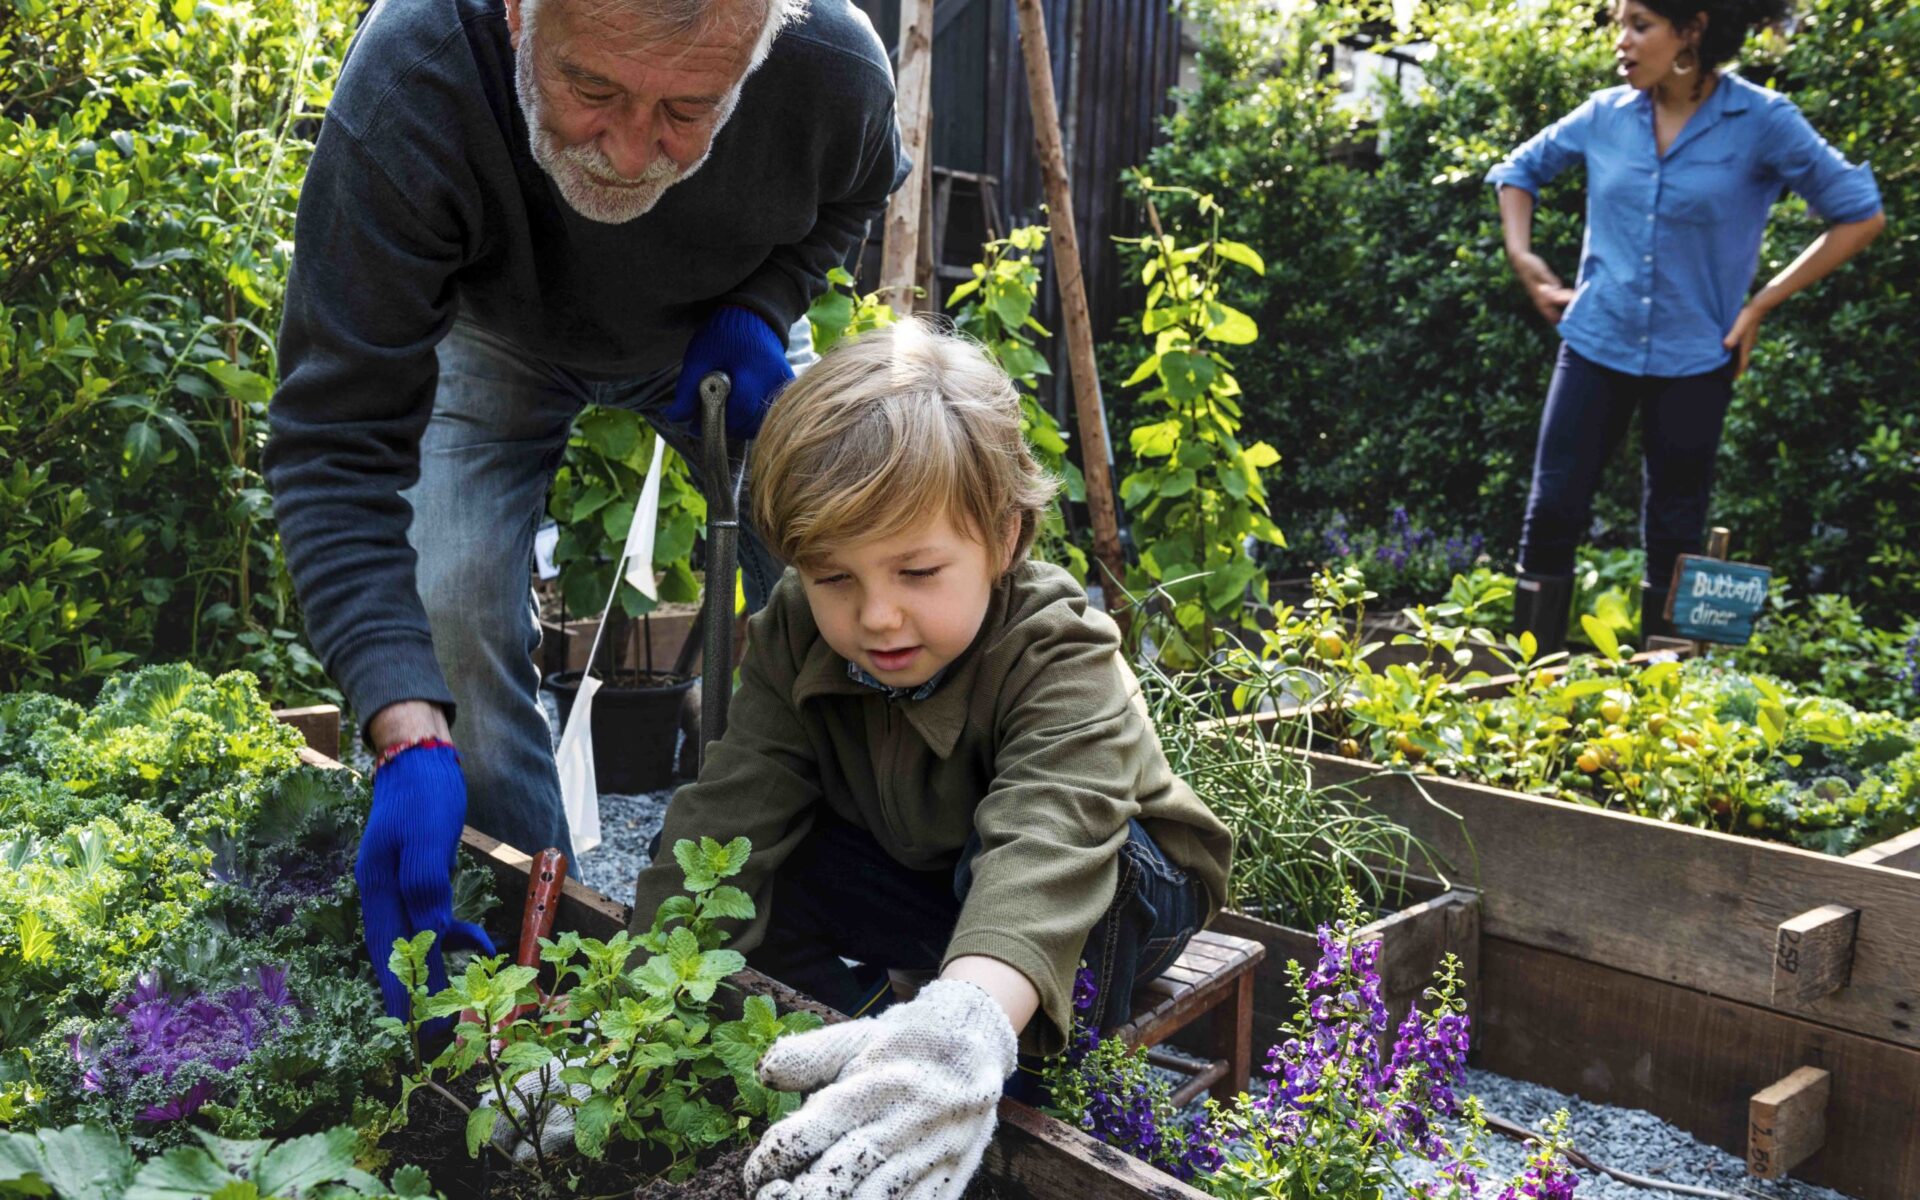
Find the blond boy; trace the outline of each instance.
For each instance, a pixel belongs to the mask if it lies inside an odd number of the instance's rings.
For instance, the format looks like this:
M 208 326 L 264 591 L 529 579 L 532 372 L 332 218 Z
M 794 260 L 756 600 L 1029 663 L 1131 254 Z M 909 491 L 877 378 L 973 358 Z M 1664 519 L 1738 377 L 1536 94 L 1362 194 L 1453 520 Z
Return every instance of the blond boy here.
M 1227 832 L 1168 766 L 1120 655 L 1118 630 L 1065 571 L 1026 558 L 1055 486 L 1030 456 L 1012 383 L 977 346 L 908 321 L 837 348 L 788 389 L 769 416 L 755 449 L 752 514 L 774 550 L 792 566 L 754 620 L 726 737 L 711 747 L 699 779 L 674 796 L 661 839 L 749 837 L 754 851 L 741 882 L 759 911 L 734 943 L 756 967 L 851 1014 L 880 1012 L 890 968 L 939 972 L 916 998 L 869 1017 L 780 1042 L 760 1068 L 770 1084 L 816 1094 L 765 1137 L 746 1170 L 761 1199 L 817 1196 L 956 1197 L 976 1168 L 1019 1045 L 1036 1054 L 1059 1050 L 1072 1023 L 1076 967 L 1085 960 L 1098 983 L 1096 1025 L 1123 1020 L 1130 988 L 1166 965 L 1223 899 L 1230 847 Z M 680 882 L 670 857 L 637 880 L 635 921 L 646 921 Z

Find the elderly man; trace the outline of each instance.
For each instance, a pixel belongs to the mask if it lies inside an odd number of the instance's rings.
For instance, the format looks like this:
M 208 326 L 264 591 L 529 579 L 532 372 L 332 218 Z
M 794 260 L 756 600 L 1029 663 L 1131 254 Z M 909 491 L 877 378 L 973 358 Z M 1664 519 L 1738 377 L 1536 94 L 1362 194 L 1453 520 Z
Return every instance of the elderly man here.
M 845 0 L 681 0 L 492 0 L 382 0 L 365 19 L 339 80 L 301 197 L 266 464 L 282 536 L 314 644 L 361 719 L 380 762 L 358 868 L 367 941 L 391 1012 L 407 997 L 384 967 L 393 939 L 431 928 L 442 946 L 484 945 L 484 933 L 452 920 L 449 878 L 463 821 L 525 848 L 569 845 L 547 722 L 538 705 L 526 574 L 534 528 L 574 417 L 588 403 L 637 409 L 694 465 L 696 381 L 715 368 L 733 376 L 729 432 L 748 437 L 807 344 L 802 315 L 903 178 L 888 58 L 867 20 Z M 780 568 L 751 534 L 740 554 L 750 601 L 761 604 Z

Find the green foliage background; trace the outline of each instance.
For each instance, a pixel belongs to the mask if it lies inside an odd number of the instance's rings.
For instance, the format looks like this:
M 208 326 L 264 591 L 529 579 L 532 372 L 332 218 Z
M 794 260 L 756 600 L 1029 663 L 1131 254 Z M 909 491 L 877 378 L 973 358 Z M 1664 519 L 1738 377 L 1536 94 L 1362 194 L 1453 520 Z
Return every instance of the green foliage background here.
M 278 700 L 327 693 L 323 672 L 305 648 L 258 467 L 296 195 L 317 122 L 361 5 L 358 0 L 294 0 L 273 4 L 137 3 L 132 0 L 0 0 L 0 690 L 34 687 L 90 692 L 114 668 L 136 659 L 183 656 L 212 668 L 243 665 L 272 681 Z
M 1408 34 L 1434 44 L 1419 101 L 1390 96 L 1380 117 L 1335 102 L 1338 82 L 1326 74 L 1331 44 L 1360 33 L 1393 40 L 1393 29 L 1350 4 L 1315 5 L 1288 12 L 1247 0 L 1193 0 L 1182 9 L 1202 35 L 1201 79 L 1148 165 L 1156 180 L 1215 194 L 1229 215 L 1222 235 L 1248 242 L 1267 259 L 1265 277 L 1236 276 L 1228 294 L 1257 320 L 1264 337 L 1234 359 L 1246 396 L 1246 431 L 1284 449 L 1273 514 L 1284 531 L 1318 528 L 1334 510 L 1376 527 L 1400 504 L 1426 524 L 1484 532 L 1497 560 L 1515 547 L 1556 340 L 1513 284 L 1485 171 L 1515 146 L 1613 80 L 1604 5 L 1588 0 L 1445 0 L 1416 7 Z M 1801 0 L 1794 37 L 1755 39 L 1743 55 L 1747 77 L 1787 92 L 1841 153 L 1874 165 L 1891 225 L 1860 259 L 1781 309 L 1764 325 L 1751 372 L 1739 383 L 1719 462 L 1712 521 L 1733 527 L 1737 556 L 1769 562 L 1802 584 L 1849 592 L 1889 611 L 1920 590 L 1920 382 L 1908 337 L 1920 267 L 1920 79 L 1920 10 L 1898 0 Z M 1534 246 L 1570 281 L 1578 265 L 1584 174 L 1575 169 L 1543 194 Z M 1638 453 L 1617 456 L 1597 506 L 1604 541 L 1637 542 Z M 1777 207 L 1761 254 L 1760 281 L 1786 265 L 1821 228 L 1797 198 Z

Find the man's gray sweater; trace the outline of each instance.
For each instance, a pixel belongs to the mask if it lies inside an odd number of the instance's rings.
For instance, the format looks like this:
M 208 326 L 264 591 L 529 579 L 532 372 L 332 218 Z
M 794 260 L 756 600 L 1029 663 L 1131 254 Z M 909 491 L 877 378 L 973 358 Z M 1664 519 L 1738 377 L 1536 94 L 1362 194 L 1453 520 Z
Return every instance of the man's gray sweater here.
M 698 173 L 667 191 L 652 212 L 620 226 L 593 223 L 572 211 L 534 159 L 514 86 L 514 59 L 501 0 L 381 0 L 356 36 L 328 110 L 300 199 L 265 463 L 279 527 L 312 642 L 363 723 L 388 704 L 419 698 L 452 707 L 415 584 L 415 557 L 407 539 L 411 510 L 399 493 L 419 477 L 418 443 L 434 406 L 437 345 L 458 315 L 587 378 L 633 377 L 675 367 L 697 328 L 723 303 L 748 307 L 782 331 L 801 317 L 831 267 L 843 263 L 907 171 L 894 120 L 892 74 L 881 42 L 851 0 L 813 0 L 808 18 L 780 33 Z

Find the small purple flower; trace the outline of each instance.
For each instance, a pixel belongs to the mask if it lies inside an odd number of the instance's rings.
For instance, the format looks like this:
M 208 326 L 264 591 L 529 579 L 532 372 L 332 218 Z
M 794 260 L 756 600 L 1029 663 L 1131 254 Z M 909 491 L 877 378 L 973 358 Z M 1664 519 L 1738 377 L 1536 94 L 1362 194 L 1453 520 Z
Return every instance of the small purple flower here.
M 1083 966 L 1078 969 L 1075 978 L 1072 1000 L 1074 1011 L 1084 1013 L 1092 1009 L 1096 996 L 1096 989 L 1094 973 L 1090 967 Z

